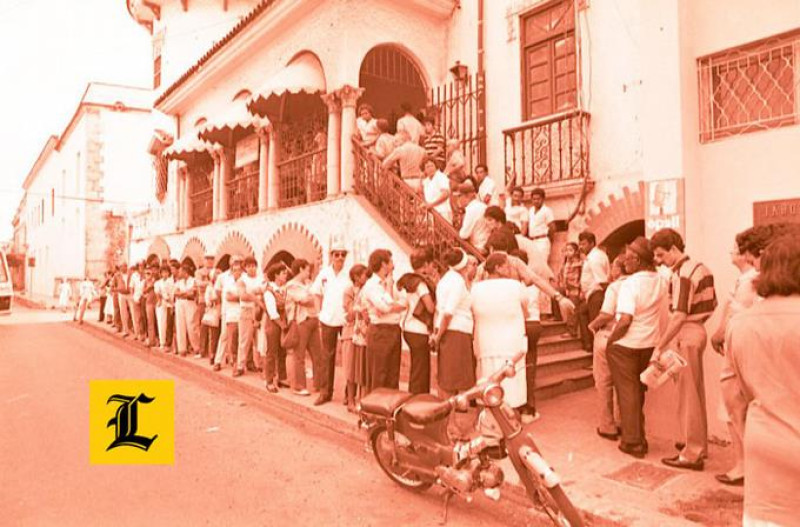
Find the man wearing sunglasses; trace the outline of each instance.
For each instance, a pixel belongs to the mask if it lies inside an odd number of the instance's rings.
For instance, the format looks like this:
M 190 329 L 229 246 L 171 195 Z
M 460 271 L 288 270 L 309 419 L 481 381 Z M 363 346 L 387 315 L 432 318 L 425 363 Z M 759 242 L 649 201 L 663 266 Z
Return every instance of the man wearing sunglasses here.
M 342 242 L 333 242 L 331 246 L 329 264 L 320 271 L 312 285 L 311 292 L 321 300 L 321 306 L 319 316 L 321 345 L 318 363 L 320 371 L 318 377 L 315 371 L 315 378 L 319 379 L 320 394 L 314 405 L 322 405 L 332 400 L 334 384 L 336 351 L 337 343 L 345 323 L 346 312 L 344 308 L 343 299 L 345 290 L 352 285 L 348 274 L 345 270 L 344 264 L 347 256 L 347 250 Z

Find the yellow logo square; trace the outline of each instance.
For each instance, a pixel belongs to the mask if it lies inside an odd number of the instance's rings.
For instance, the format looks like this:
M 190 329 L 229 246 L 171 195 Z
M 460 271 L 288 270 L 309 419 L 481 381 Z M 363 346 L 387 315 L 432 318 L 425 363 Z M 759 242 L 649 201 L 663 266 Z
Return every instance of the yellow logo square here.
M 174 380 L 91 380 L 89 401 L 90 441 L 90 464 L 174 464 Z

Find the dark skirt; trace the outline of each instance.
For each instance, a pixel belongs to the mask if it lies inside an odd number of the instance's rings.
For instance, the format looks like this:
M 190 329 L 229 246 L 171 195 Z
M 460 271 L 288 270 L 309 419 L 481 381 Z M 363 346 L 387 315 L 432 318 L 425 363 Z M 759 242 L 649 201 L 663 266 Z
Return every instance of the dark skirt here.
M 353 380 L 359 387 L 365 387 L 369 385 L 369 379 L 367 363 L 366 347 L 354 344 L 351 343 L 353 350 L 354 376 Z
M 447 330 L 441 338 L 438 356 L 438 384 L 441 389 L 451 393 L 465 390 L 475 385 L 476 381 L 475 371 L 476 367 L 476 362 L 473 350 L 473 340 L 472 335 L 457 331 Z

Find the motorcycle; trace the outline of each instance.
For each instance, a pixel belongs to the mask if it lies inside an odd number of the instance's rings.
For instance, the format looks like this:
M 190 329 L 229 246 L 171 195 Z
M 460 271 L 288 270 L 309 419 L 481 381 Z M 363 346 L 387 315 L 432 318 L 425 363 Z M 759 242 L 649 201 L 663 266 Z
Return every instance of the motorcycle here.
M 516 375 L 516 364 L 526 356 L 522 351 L 496 372 L 470 389 L 446 400 L 427 394 L 415 395 L 397 390 L 378 388 L 362 399 L 359 412 L 360 425 L 367 430 L 370 444 L 377 462 L 389 478 L 408 490 L 423 492 L 435 485 L 444 488 L 444 519 L 446 523 L 448 502 L 452 496 L 460 496 L 471 503 L 473 491 L 482 490 L 490 499 L 498 500 L 505 474 L 495 461 L 508 457 L 525 487 L 529 498 L 543 509 L 555 525 L 566 527 L 582 527 L 584 522 L 561 487 L 559 477 L 541 455 L 531 435 L 522 426 L 519 414 L 504 401 L 503 379 Z M 483 407 L 478 418 L 477 436 L 471 439 L 452 439 L 447 429 L 452 413 L 466 411 L 473 401 Z

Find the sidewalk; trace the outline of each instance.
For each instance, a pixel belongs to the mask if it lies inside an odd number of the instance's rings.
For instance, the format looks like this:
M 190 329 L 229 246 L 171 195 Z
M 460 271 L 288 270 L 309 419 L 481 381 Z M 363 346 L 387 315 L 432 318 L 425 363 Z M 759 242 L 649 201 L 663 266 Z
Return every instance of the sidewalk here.
M 669 468 L 660 463 L 661 458 L 675 455 L 671 439 L 648 437 L 650 452 L 645 460 L 637 460 L 618 451 L 615 443 L 601 438 L 595 434 L 595 394 L 593 390 L 584 390 L 541 402 L 538 409 L 543 417 L 528 427 L 545 457 L 561 476 L 563 487 L 577 508 L 584 512 L 592 525 L 659 526 L 725 526 L 741 524 L 743 492 L 741 488 L 724 487 L 716 482 L 713 475 L 727 469 L 730 463 L 730 448 L 711 444 L 705 472 L 681 471 Z M 247 372 L 244 376 L 234 379 L 228 366 L 219 372 L 212 372 L 207 359 L 182 358 L 158 352 L 150 352 L 203 371 L 210 377 L 221 379 L 227 384 L 273 401 L 285 409 L 358 441 L 364 442 L 364 433 L 358 429 L 356 416 L 348 412 L 341 402 L 344 389 L 343 375 L 337 374 L 333 402 L 317 407 L 312 405 L 315 397 L 298 397 L 285 390 L 274 396 L 266 392 L 261 374 Z M 147 349 L 138 342 L 118 338 L 112 327 L 98 322 L 96 310 L 87 314 L 83 329 L 141 351 Z M 508 460 L 502 464 L 509 485 L 503 486 L 503 497 L 522 507 L 531 507 Z

